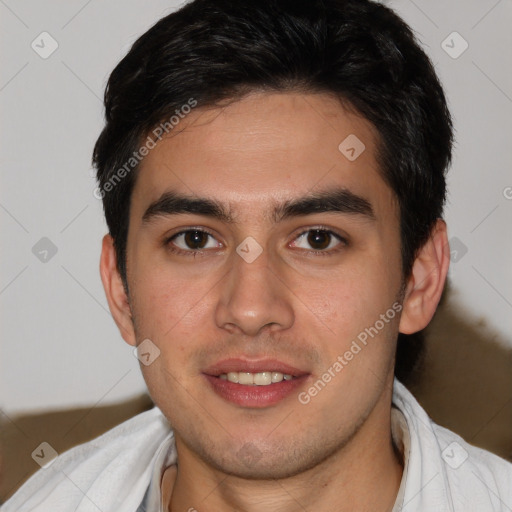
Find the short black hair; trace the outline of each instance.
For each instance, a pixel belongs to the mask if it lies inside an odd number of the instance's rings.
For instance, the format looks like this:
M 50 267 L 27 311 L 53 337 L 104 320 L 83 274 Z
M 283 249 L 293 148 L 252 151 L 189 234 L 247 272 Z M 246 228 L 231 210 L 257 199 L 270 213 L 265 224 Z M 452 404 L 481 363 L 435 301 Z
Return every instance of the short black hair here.
M 453 139 L 452 124 L 444 93 L 432 64 L 406 23 L 388 7 L 370 0 L 195 0 L 159 21 L 137 40 L 111 74 L 105 92 L 106 124 L 95 145 L 93 159 L 109 232 L 114 239 L 118 268 L 126 289 L 126 250 L 131 195 L 137 175 L 138 160 L 133 157 L 145 140 L 173 117 L 193 100 L 200 107 L 214 106 L 225 100 L 236 100 L 254 91 L 329 93 L 373 124 L 379 134 L 377 159 L 382 177 L 394 192 L 400 212 L 402 267 L 404 278 L 409 276 L 417 252 L 426 242 L 437 219 L 442 217 L 446 193 L 445 173 L 450 163 Z

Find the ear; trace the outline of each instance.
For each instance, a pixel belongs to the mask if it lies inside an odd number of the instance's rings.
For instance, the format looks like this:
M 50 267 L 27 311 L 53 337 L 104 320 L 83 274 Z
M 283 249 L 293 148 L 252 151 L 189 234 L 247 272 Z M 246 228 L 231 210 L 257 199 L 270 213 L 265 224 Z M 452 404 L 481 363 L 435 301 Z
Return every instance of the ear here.
M 133 324 L 131 311 L 128 299 L 121 277 L 117 268 L 117 259 L 113 240 L 111 236 L 108 234 L 103 237 L 100 264 L 100 273 L 110 310 L 113 317 L 124 340 L 129 344 L 135 346 L 136 340 Z
M 448 271 L 450 260 L 450 252 L 446 224 L 442 219 L 438 219 L 428 240 L 420 250 L 414 262 L 411 274 L 407 282 L 399 328 L 399 332 L 406 334 L 412 334 L 426 327 L 432 318 L 435 312 L 443 291 Z

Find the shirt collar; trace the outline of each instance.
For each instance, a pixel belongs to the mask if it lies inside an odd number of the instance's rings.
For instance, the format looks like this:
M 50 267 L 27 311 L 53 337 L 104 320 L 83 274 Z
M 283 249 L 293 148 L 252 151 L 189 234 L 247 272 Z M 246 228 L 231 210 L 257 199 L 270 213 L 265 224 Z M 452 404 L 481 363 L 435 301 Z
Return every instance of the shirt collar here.
M 167 504 L 162 503 L 161 483 L 164 471 L 169 466 L 177 464 L 177 455 L 173 430 L 167 436 L 162 442 L 153 460 L 153 469 L 149 486 L 142 501 L 136 512 L 163 512 L 167 510 Z

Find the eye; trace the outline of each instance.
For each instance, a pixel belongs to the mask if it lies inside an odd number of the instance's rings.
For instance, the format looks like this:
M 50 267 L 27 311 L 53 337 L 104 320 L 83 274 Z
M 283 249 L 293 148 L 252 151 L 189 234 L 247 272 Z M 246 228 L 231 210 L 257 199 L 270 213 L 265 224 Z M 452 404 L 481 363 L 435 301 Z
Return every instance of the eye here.
M 202 250 L 204 249 L 217 248 L 221 246 L 220 242 L 216 242 L 215 238 L 209 233 L 203 230 L 195 229 L 192 229 L 180 232 L 168 239 L 167 244 L 175 246 L 182 251 L 191 252 Z
M 327 229 L 321 229 L 317 228 L 308 230 L 300 234 L 291 245 L 299 248 L 317 252 L 327 252 L 343 242 L 347 243 L 343 238 L 332 231 Z

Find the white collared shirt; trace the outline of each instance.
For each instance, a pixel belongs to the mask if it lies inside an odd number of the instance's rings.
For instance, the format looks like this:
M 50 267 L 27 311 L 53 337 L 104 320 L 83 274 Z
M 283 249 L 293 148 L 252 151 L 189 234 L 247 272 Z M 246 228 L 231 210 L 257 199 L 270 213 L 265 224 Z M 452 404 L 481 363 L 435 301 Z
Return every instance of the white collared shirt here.
M 59 456 L 47 467 L 38 471 L 0 508 L 1 512 L 164 512 L 167 507 L 162 502 L 160 484 L 164 470 L 178 460 L 173 433 L 161 411 L 155 407 L 149 411 L 138 415 L 91 441 L 76 447 Z M 395 379 L 393 392 L 392 431 L 394 442 L 404 454 L 404 471 L 393 512 L 512 512 L 512 464 L 486 451 L 470 445 L 454 433 L 434 423 L 408 390 Z

